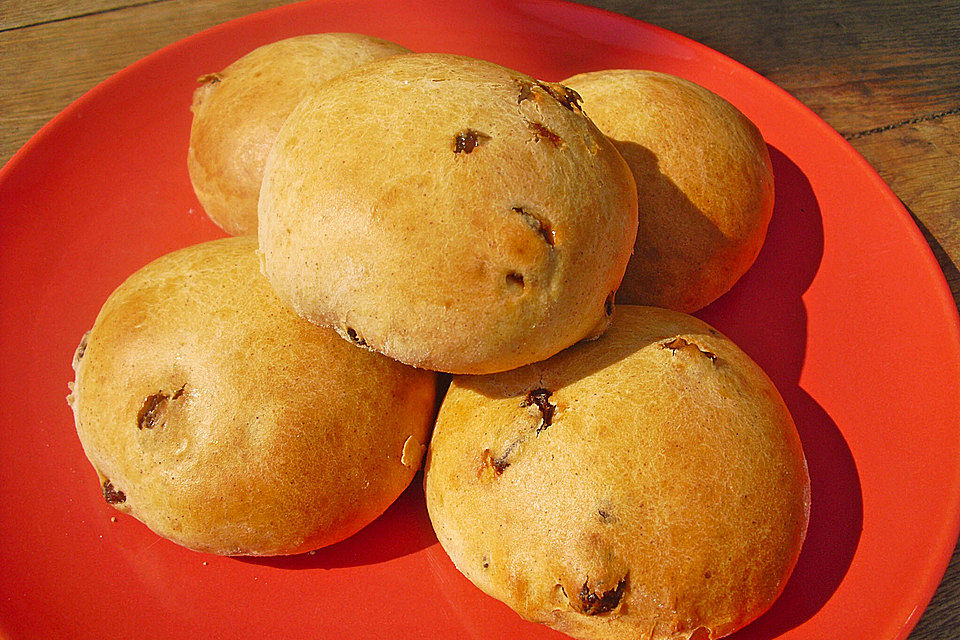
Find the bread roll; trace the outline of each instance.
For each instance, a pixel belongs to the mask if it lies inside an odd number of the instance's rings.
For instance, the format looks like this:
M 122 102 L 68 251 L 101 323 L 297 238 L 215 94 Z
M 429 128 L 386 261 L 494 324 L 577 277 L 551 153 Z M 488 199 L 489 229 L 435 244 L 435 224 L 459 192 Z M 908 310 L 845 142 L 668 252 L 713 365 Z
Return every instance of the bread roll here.
M 414 366 L 455 373 L 487 373 L 509 369 L 548 357 L 579 340 L 600 334 L 606 327 L 636 233 L 636 194 L 630 171 L 610 142 L 581 114 L 576 93 L 485 61 L 449 55 L 413 54 L 376 61 L 330 81 L 321 94 L 303 102 L 287 120 L 268 159 L 260 202 L 260 242 L 266 273 L 281 299 L 309 321 L 332 328 L 358 343 Z
M 455 377 L 440 409 L 425 468 L 426 503 L 439 540 L 458 568 L 477 586 L 527 618 L 585 640 L 640 638 L 660 640 L 720 638 L 742 627 L 768 609 L 783 588 L 798 557 L 809 515 L 809 480 L 799 438 L 787 408 L 763 371 L 729 340 L 699 320 L 675 311 L 620 305 L 611 328 L 597 341 L 577 345 L 544 362 L 488 377 Z
M 247 236 L 200 244 L 164 256 L 135 273 L 110 296 L 75 356 L 76 381 L 70 399 L 80 440 L 97 473 L 107 503 L 139 519 L 157 533 L 191 549 L 226 555 L 267 555 L 300 553 L 342 540 L 374 519 L 403 491 L 419 468 L 434 410 L 434 374 L 407 367 L 382 356 L 352 347 L 331 331 L 308 324 L 280 304 L 259 271 L 255 239 Z
M 768 149 L 758 129 L 740 111 L 715 94 L 691 82 L 667 74 L 636 70 L 609 70 L 577 75 L 563 82 L 583 95 L 584 109 L 603 132 L 612 139 L 633 172 L 638 191 L 639 227 L 633 254 L 616 298 L 622 303 L 654 305 L 692 313 L 725 293 L 752 265 L 764 241 L 774 202 L 774 184 Z
M 257 228 L 257 204 L 266 156 L 284 120 L 302 99 L 315 93 L 321 84 L 336 75 L 377 58 L 409 52 L 405 48 L 390 42 L 364 35 L 345 33 L 325 33 L 294 37 L 262 46 L 247 54 L 219 72 L 205 75 L 198 80 L 203 84 L 195 93 L 192 108 L 194 116 L 188 154 L 188 168 L 195 192 L 204 208 L 213 221 L 232 235 L 256 234 Z

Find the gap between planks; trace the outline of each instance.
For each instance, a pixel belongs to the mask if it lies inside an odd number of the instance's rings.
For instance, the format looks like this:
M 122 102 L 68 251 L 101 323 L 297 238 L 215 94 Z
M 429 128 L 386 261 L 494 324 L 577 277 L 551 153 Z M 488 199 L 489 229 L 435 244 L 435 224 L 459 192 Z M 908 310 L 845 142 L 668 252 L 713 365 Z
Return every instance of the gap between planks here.
M 37 21 L 30 23 L 8 27 L 0 28 L 0 33 L 8 32 L 23 29 L 56 23 L 86 17 L 116 12 L 126 9 L 140 7 L 170 1 L 168 0 L 145 0 L 120 6 L 106 8 L 72 15 Z
M 930 114 L 923 115 L 912 118 L 906 119 L 890 124 L 844 135 L 845 140 L 856 140 L 867 136 L 892 130 L 908 125 L 937 120 L 953 115 L 960 114 L 960 106 Z

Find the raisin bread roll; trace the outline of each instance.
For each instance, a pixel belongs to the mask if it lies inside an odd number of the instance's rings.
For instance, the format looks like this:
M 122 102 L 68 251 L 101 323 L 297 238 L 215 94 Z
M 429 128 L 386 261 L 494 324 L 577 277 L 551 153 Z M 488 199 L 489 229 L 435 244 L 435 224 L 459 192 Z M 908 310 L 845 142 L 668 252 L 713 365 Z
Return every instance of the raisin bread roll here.
M 188 153 L 188 169 L 197 197 L 212 220 L 231 235 L 255 234 L 257 230 L 257 205 L 266 157 L 284 120 L 303 98 L 315 94 L 323 82 L 343 72 L 375 59 L 408 52 L 405 48 L 390 42 L 364 35 L 347 33 L 326 33 L 293 37 L 265 45 L 252 51 L 219 72 L 205 75 L 198 80 L 203 84 L 194 94 L 192 109 L 194 115 Z
M 632 169 L 638 190 L 639 225 L 634 252 L 617 296 L 620 302 L 666 307 L 690 313 L 705 306 L 729 290 L 754 262 L 765 239 L 774 204 L 774 183 L 768 149 L 758 129 L 748 118 L 721 97 L 691 82 L 667 74 L 636 70 L 610 70 L 581 74 L 563 81 L 582 95 L 586 112 L 617 147 Z
M 305 318 L 407 364 L 451 373 L 488 373 L 509 369 L 549 357 L 581 339 L 598 336 L 606 327 L 636 234 L 636 191 L 629 169 L 614 147 L 580 111 L 576 93 L 488 62 L 442 54 L 411 54 L 376 61 L 327 82 L 322 93 L 301 103 L 287 120 L 268 159 L 260 202 L 260 244 L 268 277 L 281 299 Z
M 163 256 L 132 275 L 108 299 L 75 356 L 76 379 L 70 399 L 82 445 L 99 478 L 106 502 L 142 521 L 155 532 L 191 549 L 226 555 L 269 555 L 301 553 L 342 540 L 376 518 L 401 494 L 419 468 L 434 413 L 435 375 L 351 346 L 329 330 L 309 324 L 281 305 L 259 271 L 255 237 L 242 237 L 204 243 Z
M 621 305 L 610 329 L 596 341 L 576 345 L 545 362 L 486 377 L 455 376 L 441 407 L 425 465 L 426 503 L 439 540 L 457 567 L 477 586 L 527 618 L 585 640 L 648 638 L 653 640 L 712 639 L 731 634 L 767 610 L 783 588 L 797 560 L 808 521 L 809 481 L 801 445 L 792 418 L 769 378 L 737 346 L 700 320 L 672 310 Z

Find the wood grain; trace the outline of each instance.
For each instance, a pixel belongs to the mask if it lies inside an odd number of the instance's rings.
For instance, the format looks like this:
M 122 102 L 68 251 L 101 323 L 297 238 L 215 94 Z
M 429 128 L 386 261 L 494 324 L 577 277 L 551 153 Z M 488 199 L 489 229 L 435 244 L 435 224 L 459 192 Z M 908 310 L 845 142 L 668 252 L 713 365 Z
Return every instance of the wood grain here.
M 889 129 L 855 138 L 850 141 L 878 171 L 917 219 L 941 265 L 955 299 L 960 307 L 960 272 L 955 265 L 960 264 L 960 112 L 948 116 L 900 125 Z
M 588 0 L 582 3 L 605 7 L 686 35 L 735 59 L 774 81 L 805 103 L 841 133 L 848 134 L 910 118 L 960 107 L 960 46 L 960 7 L 955 0 L 903 0 L 896 2 L 861 0 L 839 3 L 721 0 L 671 2 L 615 0 Z
M 165 0 L 142 0 L 138 2 L 134 0 L 79 0 L 74 2 L 66 3 L 61 0 L 35 0 L 31 2 L 25 2 L 21 0 L 0 0 L 0 31 L 8 30 L 73 18 L 78 16 L 117 10 L 136 4 L 149 4 Z
M 114 73 L 152 52 L 208 27 L 263 9 L 284 4 L 283 0 L 213 0 L 202 2 L 186 0 L 168 0 L 160 3 L 135 5 L 123 9 L 7 31 L 0 34 L 0 104 L 3 126 L 0 130 L 0 163 L 5 163 L 39 128 L 83 93 Z

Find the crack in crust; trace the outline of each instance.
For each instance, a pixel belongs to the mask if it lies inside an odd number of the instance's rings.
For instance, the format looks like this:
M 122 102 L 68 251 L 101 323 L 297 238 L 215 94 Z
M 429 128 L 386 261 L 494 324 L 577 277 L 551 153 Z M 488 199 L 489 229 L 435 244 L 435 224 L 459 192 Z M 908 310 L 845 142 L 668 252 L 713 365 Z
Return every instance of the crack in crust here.
M 494 477 L 499 477 L 511 463 L 505 459 L 513 450 L 516 446 L 518 442 L 514 442 L 501 456 L 494 456 L 490 449 L 485 449 L 481 456 L 481 464 L 478 473 L 478 477 L 482 478 L 488 471 L 492 471 Z
M 717 362 L 718 358 L 716 354 L 678 336 L 670 341 L 661 344 L 661 348 L 670 350 L 676 353 L 679 351 L 691 352 L 695 351 L 708 358 L 713 362 Z
M 582 97 L 574 90 L 561 84 L 538 82 L 540 81 L 531 82 L 518 79 L 517 83 L 520 89 L 517 101 L 518 105 L 527 100 L 538 100 L 538 94 L 534 93 L 534 88 L 539 88 L 545 93 L 553 98 L 564 107 L 576 113 L 582 113 L 581 105 L 582 101 Z
M 537 406 L 541 414 L 541 421 L 536 430 L 537 435 L 552 424 L 554 414 L 556 409 L 556 405 L 549 402 L 549 399 L 552 394 L 549 390 L 543 388 L 539 388 L 530 391 L 520 405 L 522 407 Z
M 534 99 L 534 97 L 532 89 L 536 84 L 526 81 L 518 80 L 517 83 L 520 89 L 517 104 L 520 105 L 524 101 L 530 99 Z
M 583 113 L 580 105 L 582 101 L 582 97 L 574 90 L 561 84 L 551 83 L 541 83 L 538 85 L 542 88 L 563 106 L 568 109 L 576 113 Z
M 480 480 L 492 480 L 500 477 L 503 473 L 513 462 L 510 458 L 520 445 L 528 441 L 532 436 L 537 436 L 552 424 L 556 409 L 556 405 L 548 401 L 553 392 L 543 388 L 538 388 L 530 391 L 520 403 L 521 408 L 535 406 L 539 409 L 541 416 L 540 422 L 535 429 L 526 428 L 516 437 L 508 443 L 500 455 L 496 455 L 488 448 L 483 450 L 480 457 L 480 465 L 477 473 Z

